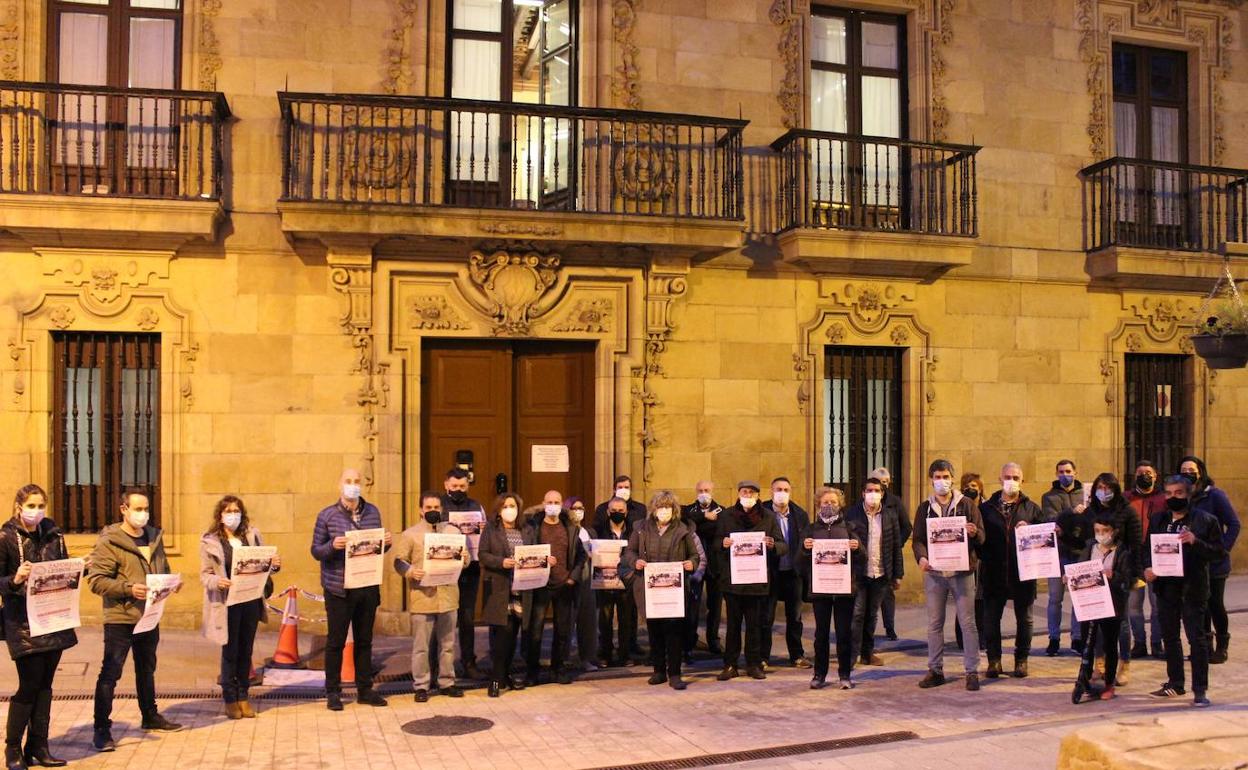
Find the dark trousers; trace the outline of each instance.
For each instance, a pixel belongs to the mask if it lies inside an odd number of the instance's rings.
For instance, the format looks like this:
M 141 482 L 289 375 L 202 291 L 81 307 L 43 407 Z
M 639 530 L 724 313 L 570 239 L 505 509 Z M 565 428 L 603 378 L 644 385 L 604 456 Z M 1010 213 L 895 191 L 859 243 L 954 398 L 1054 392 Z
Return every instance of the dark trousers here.
M 767 595 L 748 595 L 725 593 L 727 610 L 724 651 L 724 666 L 737 666 L 742 650 L 742 626 L 744 622 L 744 648 L 746 665 L 750 667 L 760 666 L 762 661 L 763 635 L 770 635 L 770 624 L 765 622 L 768 599 Z
M 460 659 L 465 667 L 475 663 L 475 612 L 481 577 L 479 561 L 473 561 L 462 570 L 458 583 L 459 593 L 459 605 L 457 617 Z
M 850 680 L 853 663 L 854 632 L 855 596 L 847 595 L 828 598 L 816 598 L 812 600 L 816 626 L 814 640 L 815 653 L 814 676 L 819 679 L 825 679 L 829 670 L 830 639 L 833 629 L 835 634 L 839 679 Z
M 24 730 L 30 725 L 27 747 L 41 748 L 47 745 L 53 681 L 63 651 L 56 650 L 25 655 L 15 660 L 18 677 L 18 688 L 10 700 L 10 711 L 5 740 L 8 747 L 15 749 L 20 748 Z M 24 721 L 21 715 L 29 715 Z
M 868 660 L 874 653 L 874 637 L 876 626 L 876 619 L 885 597 L 891 594 L 891 582 L 885 577 L 873 578 L 863 577 L 858 582 L 856 594 L 853 598 L 853 609 L 851 639 L 853 646 L 853 655 Z
M 678 678 L 681 673 L 683 639 L 685 620 L 681 618 L 647 620 L 647 627 L 651 651 L 651 658 L 654 672 Z
M 1001 622 L 1007 601 L 1012 604 L 1016 623 L 1016 635 L 1014 649 L 1015 660 L 1024 660 L 1029 657 L 1032 639 L 1033 625 L 1031 612 L 1034 598 L 1027 600 L 1012 600 L 1007 597 L 984 597 L 984 621 L 986 625 L 986 650 L 989 661 L 999 661 L 1002 656 L 1002 637 Z
M 1183 585 L 1160 585 L 1157 590 L 1161 620 L 1162 636 L 1166 655 L 1168 683 L 1175 688 L 1185 688 L 1184 656 L 1180 636 L 1180 622 L 1188 640 L 1192 674 L 1192 689 L 1197 693 L 1204 693 L 1208 686 L 1209 650 L 1205 631 L 1206 625 L 1207 603 L 1205 599 L 1194 599 L 1184 595 Z
M 1113 687 L 1116 680 L 1116 675 L 1119 662 L 1119 645 L 1120 635 L 1124 629 L 1123 619 L 1116 617 L 1112 617 L 1089 622 L 1080 623 L 1080 639 L 1088 639 L 1091 624 L 1095 624 L 1098 635 L 1098 645 L 1103 645 L 1105 681 L 1106 687 Z
M 263 612 L 262 599 L 227 607 L 228 642 L 222 646 L 221 659 L 221 683 L 224 703 L 231 703 L 248 699 L 253 648 L 258 624 Z
M 120 677 L 127 658 L 133 649 L 137 699 L 144 720 L 154 718 L 157 714 L 154 678 L 157 662 L 157 649 L 159 642 L 159 628 L 137 635 L 133 633 L 134 624 L 105 623 L 104 628 L 104 650 L 100 673 L 97 679 L 94 698 L 94 727 L 104 729 L 111 727 L 111 713 L 116 685 Z
M 723 595 L 720 587 L 718 574 L 714 575 L 708 573 L 703 582 L 705 586 L 705 611 L 706 615 L 705 628 L 706 639 L 709 647 L 713 642 L 718 644 L 721 621 L 721 614 L 723 603 Z
M 1219 636 L 1226 636 L 1229 632 L 1229 618 L 1225 603 L 1225 591 L 1227 576 L 1211 577 L 1209 581 L 1210 587 L 1210 593 L 1207 608 L 1208 619 L 1206 625 L 1206 630 L 1211 631 Z
M 506 625 L 490 625 L 489 630 L 489 639 L 492 668 L 491 679 L 496 682 L 505 683 L 509 682 L 512 664 L 521 627 L 521 618 L 509 614 Z
M 326 592 L 325 603 L 327 618 L 327 637 L 325 653 L 325 685 L 327 693 L 341 693 L 341 673 L 343 653 L 349 628 L 353 634 L 354 648 L 355 682 L 358 690 L 362 692 L 370 690 L 373 684 L 372 643 L 374 620 L 380 600 L 380 591 L 376 586 L 356 589 L 346 589 L 346 596 L 339 596 Z
M 880 606 L 883 625 L 886 635 L 892 636 L 896 636 L 895 625 L 895 609 L 896 605 L 895 594 L 892 584 L 886 581 L 886 586 Z
M 686 615 L 682 630 L 682 649 L 685 654 L 690 654 L 695 649 L 698 635 L 698 622 L 704 581 L 694 581 L 690 578 L 689 588 L 686 592 Z
M 783 601 L 785 609 L 785 637 L 788 654 L 791 661 L 796 661 L 804 656 L 802 636 L 803 629 L 802 618 L 802 576 L 795 570 L 777 571 L 770 584 L 764 622 L 766 626 L 762 641 L 762 660 L 769 661 L 771 656 L 772 632 L 777 604 Z
M 636 644 L 632 634 L 636 626 L 636 609 L 632 591 L 626 590 L 597 590 L 599 632 L 598 651 L 600 658 L 609 661 L 615 660 L 622 661 Z M 618 626 L 618 648 L 613 646 L 613 620 Z M 613 659 L 613 651 L 618 649 L 618 657 Z
M 547 608 L 552 606 L 554 623 L 550 663 L 551 671 L 557 674 L 562 668 L 568 654 L 573 623 L 573 603 L 575 586 L 559 586 L 537 589 L 532 592 L 530 614 L 526 621 L 527 646 L 525 650 L 527 677 L 536 678 L 540 669 L 540 660 Z

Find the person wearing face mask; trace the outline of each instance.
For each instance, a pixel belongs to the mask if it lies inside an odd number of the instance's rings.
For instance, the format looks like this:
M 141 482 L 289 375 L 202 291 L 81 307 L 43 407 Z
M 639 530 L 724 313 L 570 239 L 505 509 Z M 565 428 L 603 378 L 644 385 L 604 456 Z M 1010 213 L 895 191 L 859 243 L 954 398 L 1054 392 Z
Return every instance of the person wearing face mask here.
M 1041 508 L 1022 492 L 1023 473 L 1019 464 L 1011 462 L 1002 467 L 1000 478 L 1002 488 L 980 506 L 985 539 L 980 551 L 980 576 L 984 586 L 984 603 L 988 664 L 986 676 L 995 679 L 1002 675 L 1002 641 L 1001 620 L 1007 602 L 1012 602 L 1016 624 L 1013 677 L 1021 678 L 1027 677 L 1032 633 L 1031 611 L 1036 595 L 1036 580 L 1020 581 L 1019 576 L 1014 532 L 1018 527 L 1040 523 L 1043 517 Z
M 233 562 L 233 549 L 242 546 L 259 546 L 263 544 L 258 530 L 251 525 L 243 501 L 235 495 L 226 495 L 215 505 L 212 523 L 200 540 L 201 569 L 200 576 L 204 590 L 202 632 L 205 637 L 221 647 L 221 686 L 226 715 L 231 719 L 254 718 L 257 714 L 248 700 L 253 647 L 258 624 L 267 618 L 267 610 L 263 599 L 227 606 Z M 280 555 L 272 559 L 271 574 L 280 571 Z M 272 591 L 271 580 L 266 587 L 266 598 Z
M 899 587 L 904 573 L 903 542 L 897 518 L 890 515 L 884 505 L 884 491 L 882 482 L 871 477 L 863 485 L 862 498 L 847 512 L 846 517 L 862 535 L 862 570 L 855 580 L 856 587 L 852 610 L 852 649 L 851 664 L 855 659 L 864 665 L 881 666 L 885 663 L 874 651 L 874 637 L 876 618 L 888 589 Z
M 1225 556 L 1222 528 L 1213 516 L 1190 508 L 1193 485 L 1188 475 L 1175 475 L 1164 480 L 1167 510 L 1155 515 L 1150 523 L 1149 534 L 1178 534 L 1182 549 L 1183 577 L 1158 577 L 1152 569 L 1152 548 L 1143 548 L 1144 578 L 1156 585 L 1167 666 L 1167 680 L 1151 696 L 1157 698 L 1172 698 L 1185 695 L 1184 659 L 1180 633 L 1180 623 L 1189 643 L 1194 707 L 1207 707 L 1211 704 L 1207 697 L 1209 666 L 1209 653 L 1205 629 L 1209 587 L 1209 566 Z
M 1133 639 L 1131 654 L 1132 659 L 1142 659 L 1150 654 L 1156 659 L 1164 659 L 1160 621 L 1154 587 L 1141 579 L 1129 595 L 1127 614 Z M 1142 460 L 1136 463 L 1133 487 L 1123 495 L 1140 519 L 1143 541 L 1133 546 L 1137 551 L 1146 544 L 1149 525 L 1152 517 L 1166 508 L 1164 491 L 1159 481 L 1159 474 L 1153 462 L 1148 460 Z M 1150 608 L 1147 637 L 1151 640 L 1151 648 L 1146 642 L 1144 604 L 1146 594 Z
M 1084 515 L 1087 502 L 1086 491 L 1078 477 L 1075 463 L 1068 459 L 1060 459 L 1055 466 L 1055 480 L 1041 498 L 1043 521 L 1056 523 L 1059 534 L 1058 540 L 1059 562 L 1062 568 L 1078 559 L 1085 550 L 1091 531 L 1091 523 Z M 1048 637 L 1047 657 L 1055 657 L 1060 651 L 1063 608 L 1066 591 L 1064 577 L 1046 579 L 1048 592 L 1046 616 Z M 1076 621 L 1072 605 L 1070 620 L 1071 649 L 1081 650 L 1081 625 Z M 1066 511 L 1073 511 L 1076 516 L 1060 520 Z
M 514 493 L 500 495 L 494 502 L 479 544 L 479 557 L 483 572 L 482 611 L 484 621 L 489 628 L 489 642 L 492 665 L 488 697 L 499 697 L 503 689 L 523 689 L 524 685 L 522 678 L 512 676 L 511 670 L 518 638 L 522 627 L 523 599 L 520 592 L 513 592 L 511 588 L 515 564 L 513 556 L 516 546 L 533 544 L 526 537 L 532 535 L 518 522 L 520 511 L 524 508 L 522 499 Z
M 780 476 L 773 480 L 771 486 L 772 499 L 763 504 L 764 508 L 774 514 L 787 550 L 787 554 L 777 557 L 776 569 L 769 583 L 769 593 L 764 622 L 767 627 L 762 639 L 762 659 L 764 667 L 770 666 L 770 660 L 776 609 L 782 601 L 785 609 L 785 638 L 790 664 L 796 668 L 810 668 L 811 664 L 804 654 L 802 636 L 803 630 L 802 617 L 804 593 L 799 550 L 811 521 L 808 513 L 791 500 L 791 484 L 786 477 Z
M 1096 477 L 1092 485 L 1092 494 L 1086 514 L 1089 521 L 1102 514 L 1109 515 L 1114 521 L 1123 542 L 1144 542 L 1144 537 L 1135 511 L 1127 502 L 1122 492 L 1120 483 L 1113 473 L 1102 473 Z M 1128 685 L 1131 654 L 1130 629 L 1128 622 L 1118 637 L 1119 645 L 1119 665 L 1116 680 L 1118 686 Z M 1133 567 L 1138 573 L 1143 570 L 1139 562 L 1142 549 L 1134 549 L 1130 556 L 1138 561 Z M 1098 662 L 1097 671 L 1101 668 Z
M 974 585 L 979 551 L 984 542 L 983 522 L 978 506 L 953 487 L 954 466 L 948 460 L 939 459 L 932 462 L 928 471 L 933 493 L 917 507 L 914 519 L 913 553 L 923 574 L 928 621 L 928 674 L 918 683 L 923 689 L 940 686 L 948 682 L 943 673 L 944 641 L 944 627 L 949 596 L 953 596 L 966 643 L 963 650 L 966 690 L 978 691 L 979 633 L 974 616 Z M 929 566 L 927 519 L 947 516 L 960 516 L 966 518 L 966 527 L 969 569 L 964 571 L 936 571 Z
M 426 703 L 433 691 L 454 698 L 463 697 L 463 691 L 456 685 L 454 669 L 456 618 L 459 606 L 459 584 L 423 586 L 425 549 L 424 544 L 426 533 L 460 534 L 459 527 L 443 521 L 441 498 L 436 492 L 426 491 L 420 497 L 421 519 L 400 534 L 393 552 L 393 567 L 405 582 L 408 594 L 407 604 L 413 641 L 411 655 L 412 677 L 415 703 Z M 461 556 L 465 568 L 471 561 L 466 545 Z M 437 660 L 436 674 L 431 665 L 431 657 Z
M 1117 683 L 1119 636 L 1123 629 L 1128 595 L 1140 577 L 1138 570 L 1139 558 L 1132 553 L 1137 550 L 1136 544 L 1122 539 L 1114 515 L 1101 511 L 1093 517 L 1093 540 L 1076 561 L 1099 561 L 1109 587 L 1114 609 L 1114 616 L 1085 623 L 1081 638 L 1089 638 L 1091 625 L 1095 624 L 1098 638 L 1102 641 L 1105 652 L 1104 671 L 1104 688 L 1099 696 L 1101 700 L 1112 700 L 1115 696 L 1114 688 Z
M 127 658 L 133 648 L 136 689 L 144 730 L 172 732 L 182 729 L 182 725 L 170 721 L 158 713 L 155 695 L 155 675 L 159 627 L 138 635 L 133 632 L 144 611 L 147 593 L 146 574 L 164 574 L 169 572 L 162 531 L 150 523 L 150 504 L 145 492 L 130 489 L 123 492 L 120 502 L 121 522 L 108 525 L 102 530 L 92 553 L 87 578 L 91 591 L 103 598 L 104 632 L 104 654 L 95 689 L 93 746 L 98 751 L 113 751 L 116 746 L 111 734 L 111 715 L 115 689 Z
M 591 579 L 592 566 L 590 557 L 593 537 L 585 521 L 586 509 L 585 503 L 580 497 L 572 496 L 565 501 L 570 520 L 579 526 L 579 536 L 586 553 L 586 558 L 578 581 L 573 611 L 576 629 L 575 638 L 580 666 L 583 671 L 597 671 L 597 615 L 596 598 Z
M 720 573 L 720 588 L 725 597 L 727 610 L 723 668 L 718 676 L 719 681 L 727 681 L 739 675 L 738 664 L 742 651 L 742 627 L 744 623 L 744 650 L 748 676 L 755 679 L 766 679 L 762 664 L 763 636 L 771 632 L 765 614 L 769 592 L 769 584 L 775 573 L 778 557 L 787 554 L 788 549 L 773 512 L 759 504 L 759 485 L 752 481 L 740 481 L 737 486 L 738 498 L 735 504 L 720 513 L 716 542 L 725 566 Z M 767 553 L 768 583 L 734 584 L 731 579 L 730 558 L 733 536 L 736 532 L 762 532 Z
M 844 495 L 841 490 L 825 487 L 816 492 L 816 519 L 808 528 L 800 545 L 799 558 L 803 575 L 807 578 L 816 624 L 814 640 L 815 659 L 810 689 L 825 688 L 829 665 L 831 634 L 835 633 L 839 686 L 843 691 L 854 687 L 851 676 L 855 645 L 861 638 L 861 630 L 854 624 L 856 597 L 861 588 L 870 556 L 866 551 L 869 538 L 861 520 L 846 516 Z M 843 595 L 815 593 L 813 586 L 812 553 L 816 540 L 848 540 L 851 551 L 851 584 L 849 592 Z M 883 513 L 882 505 L 877 502 L 875 513 L 876 524 L 882 531 L 886 517 L 895 527 L 895 519 Z M 877 492 L 880 488 L 879 480 L 874 480 Z
M 34 563 L 68 559 L 63 533 L 48 516 L 48 495 L 39 485 L 29 484 L 17 490 L 12 517 L 0 526 L 0 630 L 17 669 L 17 689 L 9 700 L 5 742 L 5 758 L 7 770 L 21 770 L 28 766 L 60 767 L 68 763 L 51 754 L 49 744 L 53 680 L 63 652 L 77 644 L 76 632 L 71 629 L 31 637 L 26 602 L 26 584 Z
M 534 518 L 525 525 L 526 542 L 550 545 L 550 576 L 547 586 L 533 590 L 525 598 L 524 616 L 526 641 L 526 685 L 535 687 L 539 682 L 540 658 L 547 608 L 553 608 L 553 635 L 551 649 L 550 668 L 552 679 L 562 684 L 570 684 L 574 677 L 563 666 L 568 654 L 573 622 L 573 602 L 586 559 L 586 553 L 579 535 L 580 526 L 572 522 L 563 506 L 562 494 L 556 490 L 549 490 L 544 497 L 542 516 Z
M 962 490 L 962 494 L 969 499 L 977 506 L 988 497 L 980 474 L 973 472 L 962 473 L 958 487 Z M 986 646 L 986 638 L 982 631 L 985 627 L 984 614 L 983 582 L 976 572 L 976 594 L 974 604 L 974 611 L 977 629 L 981 630 L 979 637 L 979 645 L 981 652 Z M 960 622 L 955 615 L 955 637 L 956 645 L 960 650 L 964 648 L 964 638 Z
M 695 533 L 681 521 L 676 513 L 679 509 L 675 494 L 663 489 L 654 495 L 650 504 L 650 516 L 635 528 L 621 556 L 620 573 L 633 592 L 635 604 L 644 616 L 646 586 L 645 567 L 647 563 L 679 562 L 683 563 L 687 604 L 689 579 L 701 565 Z M 685 619 L 681 618 L 645 618 L 650 642 L 653 671 L 649 685 L 669 684 L 674 690 L 685 690 L 686 685 L 682 678 L 682 654 Z
M 715 532 L 718 526 L 718 517 L 724 508 L 713 498 L 713 484 L 708 480 L 700 480 L 695 487 L 696 499 L 682 508 L 681 515 L 687 526 L 695 529 L 705 560 L 704 578 L 692 587 L 691 612 L 686 630 L 684 649 L 687 663 L 697 643 L 698 625 L 703 588 L 705 588 L 705 628 L 706 648 L 711 655 L 722 656 L 719 634 L 721 611 L 723 601 L 719 586 L 719 573 L 721 568 L 718 548 L 714 547 Z
M 644 503 L 633 498 L 632 478 L 627 475 L 617 475 L 613 483 L 612 497 L 596 506 L 594 521 L 596 523 L 604 521 L 610 500 L 617 498 L 624 500 L 627 508 L 627 518 L 630 525 L 634 525 L 638 522 L 643 521 L 647 515 L 647 510 Z
M 1239 517 L 1225 492 L 1209 478 L 1205 463 L 1200 457 L 1188 456 L 1181 461 L 1179 472 L 1193 482 L 1193 491 L 1190 504 L 1192 510 L 1210 514 L 1218 523 L 1226 556 L 1210 565 L 1210 593 L 1207 618 L 1208 643 L 1211 647 L 1210 662 L 1214 664 L 1225 663 L 1228 659 L 1229 635 L 1229 619 L 1225 604 L 1225 586 L 1231 570 L 1230 553 L 1238 537 L 1241 528 Z
M 896 519 L 903 548 L 911 536 L 913 527 L 904 502 L 900 496 L 894 492 L 891 473 L 886 467 L 881 466 L 871 471 L 868 477 L 878 479 L 883 487 L 882 505 L 884 510 L 891 513 Z M 895 628 L 895 597 L 893 585 L 889 583 L 886 588 L 880 604 L 880 613 L 886 638 L 895 642 L 898 638 Z
M 459 605 L 457 609 L 458 643 L 455 659 L 455 670 L 462 676 L 472 679 L 484 679 L 485 675 L 477 664 L 475 649 L 475 614 L 481 578 L 480 565 L 473 559 L 461 573 L 458 586 Z M 444 481 L 444 494 L 440 497 L 443 521 L 448 521 L 451 512 L 469 512 L 480 511 L 484 517 L 484 507 L 468 495 L 469 480 L 468 471 L 455 467 L 447 470 Z
M 594 591 L 597 595 L 599 631 L 598 646 L 600 667 L 625 666 L 628 662 L 628 655 L 635 645 L 632 635 L 636 629 L 636 607 L 631 590 L 624 589 L 605 589 Z M 627 518 L 628 502 L 620 498 L 612 498 L 608 503 L 607 514 L 597 522 L 595 530 L 596 539 L 628 542 L 635 527 Z M 613 645 L 613 623 L 618 629 L 618 647 Z M 613 651 L 617 652 L 618 657 L 613 657 Z M 639 657 L 635 663 L 641 664 Z
M 380 586 L 347 589 L 344 585 L 346 531 L 384 528 L 380 510 L 361 496 L 362 477 L 357 470 L 348 469 L 340 476 L 338 501 L 319 512 L 316 520 L 310 549 L 312 556 L 320 562 L 320 582 L 325 595 L 327 630 L 325 654 L 325 682 L 328 710 L 342 711 L 341 688 L 342 657 L 349 629 L 354 635 L 354 658 L 358 703 L 382 708 L 388 703 L 373 687 L 372 636 L 376 612 L 380 603 Z M 393 536 L 387 531 L 384 535 L 384 548 L 389 552 Z

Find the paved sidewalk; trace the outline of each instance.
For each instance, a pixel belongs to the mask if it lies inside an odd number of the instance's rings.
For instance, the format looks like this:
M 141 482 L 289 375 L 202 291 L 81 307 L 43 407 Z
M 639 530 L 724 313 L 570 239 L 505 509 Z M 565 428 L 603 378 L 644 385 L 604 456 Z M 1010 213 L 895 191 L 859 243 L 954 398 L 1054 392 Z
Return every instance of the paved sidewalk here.
M 903 608 L 897 619 L 902 642 L 884 647 L 885 668 L 859 669 L 856 690 L 808 690 L 809 672 L 779 667 L 764 681 L 715 682 L 716 662 L 707 660 L 694 667 L 687 692 L 647 686 L 641 668 L 629 676 L 586 677 L 571 686 L 547 685 L 489 700 L 479 688 L 460 701 L 437 696 L 428 704 L 415 704 L 409 694 L 392 696 L 390 708 L 378 709 L 349 704 L 343 713 L 329 713 L 321 701 L 259 698 L 260 719 L 230 722 L 215 698 L 163 697 L 161 710 L 189 727 L 179 734 L 157 735 L 139 731 L 137 703 L 119 698 L 115 715 L 118 752 L 98 755 L 89 750 L 91 699 L 56 700 L 52 735 L 57 752 L 84 768 L 251 768 L 288 767 L 359 768 L 520 767 L 579 768 L 648 762 L 907 731 L 918 737 L 898 743 L 748 762 L 758 768 L 780 766 L 946 768 L 1053 768 L 1062 736 L 1110 714 L 1210 713 L 1248 708 L 1248 647 L 1233 645 L 1231 663 L 1212 667 L 1212 712 L 1191 712 L 1188 700 L 1158 703 L 1145 695 L 1164 678 L 1164 663 L 1147 659 L 1132 664 L 1131 681 L 1115 702 L 1071 705 L 1069 696 L 1078 662 L 1074 656 L 1032 658 L 1032 677 L 987 682 L 980 693 L 967 693 L 959 681 L 927 692 L 915 686 L 925 667 L 922 608 Z M 162 641 L 158 680 L 161 692 L 209 688 L 215 678 L 215 649 L 189 632 L 168 632 Z M 89 693 L 98 669 L 99 631 L 85 628 L 81 644 L 66 656 L 57 693 Z M 488 729 L 467 735 L 430 737 L 403 731 L 427 726 L 417 721 L 433 716 L 481 718 L 493 723 Z M 400 673 L 407 664 L 407 639 L 383 637 L 378 651 L 388 673 Z M 1236 578 L 1227 588 L 1231 608 L 1248 609 L 1248 579 Z M 1248 612 L 1231 616 L 1234 639 L 1248 641 Z M 0 664 L 0 692 L 11 692 L 16 678 L 11 664 Z M 950 651 L 946 670 L 953 675 L 962 668 L 955 651 Z M 257 658 L 272 651 L 273 634 L 257 645 Z M 133 684 L 128 670 L 122 685 Z

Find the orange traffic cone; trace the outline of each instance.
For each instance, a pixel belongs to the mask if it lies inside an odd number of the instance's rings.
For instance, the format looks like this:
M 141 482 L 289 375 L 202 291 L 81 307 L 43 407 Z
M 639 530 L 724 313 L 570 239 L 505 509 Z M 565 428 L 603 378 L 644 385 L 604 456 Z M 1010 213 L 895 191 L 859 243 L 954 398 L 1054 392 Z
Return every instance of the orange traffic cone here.
M 354 654 L 355 648 L 353 636 L 353 629 L 349 627 L 346 641 L 343 652 L 343 656 L 341 670 L 341 681 L 346 682 L 354 682 L 356 678 L 356 670 L 354 660 Z
M 306 667 L 300 661 L 298 649 L 298 622 L 297 589 L 293 586 L 286 591 L 286 601 L 283 612 L 277 647 L 273 657 L 268 663 L 269 667 L 290 669 Z

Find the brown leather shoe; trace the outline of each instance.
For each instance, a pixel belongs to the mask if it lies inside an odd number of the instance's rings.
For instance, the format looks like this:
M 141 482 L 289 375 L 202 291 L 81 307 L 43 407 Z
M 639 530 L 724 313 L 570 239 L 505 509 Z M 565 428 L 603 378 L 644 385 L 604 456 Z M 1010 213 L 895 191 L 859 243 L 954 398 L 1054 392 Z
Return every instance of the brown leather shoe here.
M 257 714 L 251 705 L 248 700 L 240 700 L 237 704 L 241 712 L 242 717 L 247 718 L 256 718 Z
M 225 703 L 225 714 L 230 719 L 235 720 L 243 718 L 243 714 L 239 703 L 235 702 L 233 703 Z

